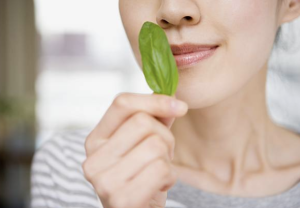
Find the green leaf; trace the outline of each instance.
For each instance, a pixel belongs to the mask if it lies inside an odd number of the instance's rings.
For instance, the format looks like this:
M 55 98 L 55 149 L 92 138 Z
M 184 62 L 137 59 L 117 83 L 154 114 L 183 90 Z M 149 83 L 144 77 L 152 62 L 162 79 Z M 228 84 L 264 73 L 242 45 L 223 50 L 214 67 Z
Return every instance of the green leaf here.
M 178 71 L 176 63 L 166 35 L 163 29 L 156 24 L 149 22 L 145 22 L 142 27 L 139 36 L 139 47 L 142 59 L 143 71 L 146 81 L 149 86 L 155 93 L 159 94 L 163 94 L 173 96 L 176 91 L 178 83 Z

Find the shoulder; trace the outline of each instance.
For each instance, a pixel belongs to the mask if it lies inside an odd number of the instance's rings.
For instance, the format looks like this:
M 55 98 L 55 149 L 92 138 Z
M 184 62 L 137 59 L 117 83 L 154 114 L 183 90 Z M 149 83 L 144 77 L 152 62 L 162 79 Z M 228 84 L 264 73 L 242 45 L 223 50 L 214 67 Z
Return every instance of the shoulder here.
M 49 206 L 56 207 L 99 207 L 98 205 L 97 197 L 92 186 L 84 177 L 82 167 L 82 163 L 86 157 L 84 147 L 85 139 L 88 134 L 88 131 L 73 131 L 71 132 L 61 132 L 54 135 L 37 150 L 34 157 L 31 170 L 31 199 L 32 197 L 31 206 L 34 207 L 45 207 Z
M 36 152 L 36 157 L 47 154 L 47 155 L 51 155 L 59 157 L 67 157 L 71 154 L 77 158 L 79 160 L 83 160 L 85 157 L 85 152 L 84 145 L 86 136 L 87 138 L 88 132 L 86 131 L 81 130 L 83 131 L 68 131 L 60 132 L 56 133 L 50 137 L 47 141 L 38 148 Z
M 38 164 L 45 163 L 50 166 L 54 169 L 66 169 L 65 172 L 81 172 L 81 163 L 85 160 L 86 156 L 84 146 L 86 134 L 83 132 L 74 131 L 72 132 L 60 132 L 55 134 L 40 147 L 35 153 L 33 161 L 33 165 Z
M 91 184 L 84 177 L 82 168 L 82 164 L 86 157 L 84 146 L 85 140 L 90 132 L 85 130 L 83 131 L 61 132 L 55 134 L 36 151 L 31 170 L 31 207 L 34 208 L 58 207 L 87 208 L 103 207 Z M 168 198 L 165 207 L 186 207 L 172 199 Z
M 269 149 L 272 149 L 270 158 L 274 167 L 281 172 L 284 172 L 288 174 L 286 175 L 290 175 L 292 176 L 288 178 L 293 178 L 297 181 L 299 181 L 300 179 L 300 133 L 284 128 L 282 128 L 278 135 L 274 137 L 271 148 Z

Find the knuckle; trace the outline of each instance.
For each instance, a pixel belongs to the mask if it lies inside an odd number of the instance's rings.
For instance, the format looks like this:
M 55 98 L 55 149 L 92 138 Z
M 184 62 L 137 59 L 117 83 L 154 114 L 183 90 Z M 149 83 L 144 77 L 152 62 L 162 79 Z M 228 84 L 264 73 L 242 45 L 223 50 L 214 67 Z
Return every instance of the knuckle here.
M 158 159 L 155 164 L 155 169 L 160 171 L 161 175 L 165 177 L 169 176 L 170 172 L 170 168 L 167 166 L 169 166 L 166 161 L 162 159 Z
M 172 184 L 176 183 L 177 179 L 178 176 L 176 172 L 174 172 L 170 171 L 170 178 L 169 176 L 171 183 Z
M 85 140 L 84 146 L 87 153 L 91 151 L 92 147 L 93 147 L 92 144 L 91 134 L 87 136 Z
M 176 184 L 178 178 L 173 174 L 172 175 L 168 177 L 168 183 L 169 189 L 171 187 L 175 184 Z
M 134 115 L 133 121 L 136 127 L 137 126 L 139 128 L 144 129 L 148 129 L 152 127 L 153 125 L 152 121 L 151 120 L 150 118 L 149 120 L 149 115 L 146 114 L 148 113 L 140 112 Z
M 172 147 L 172 150 L 175 146 L 175 138 L 173 134 L 168 130 L 166 132 L 166 138 L 167 142 L 171 149 Z
M 119 93 L 115 99 L 114 98 L 113 105 L 119 108 L 125 108 L 129 106 L 130 105 L 129 102 L 129 94 L 127 93 L 120 93 L 120 95 Z
M 166 180 L 165 187 L 166 189 L 164 190 L 167 190 L 171 188 L 177 181 L 177 179 L 176 175 L 172 174 L 169 174 L 171 175 L 167 177 Z
M 87 157 L 88 157 L 90 153 L 91 154 L 97 150 L 99 150 L 103 148 L 108 140 L 104 138 L 97 137 L 97 139 L 95 138 L 91 138 L 93 137 L 92 132 L 85 140 L 84 146 L 85 148 Z
M 109 182 L 108 182 L 107 178 L 102 175 L 101 175 L 94 179 L 94 180 L 92 184 L 94 185 L 96 190 L 97 190 L 97 192 L 102 198 L 106 198 L 110 197 L 111 193 L 109 186 Z
M 82 168 L 84 173 L 85 178 L 89 181 L 91 181 L 92 175 L 93 175 L 92 172 L 91 166 L 89 160 L 85 160 L 82 164 Z
M 159 98 L 157 104 L 159 109 L 163 112 L 168 112 L 170 111 L 171 101 L 174 99 L 172 98 L 163 96 Z
M 168 150 L 168 149 L 162 140 L 158 135 L 154 135 L 156 136 L 152 136 L 148 141 L 149 141 L 149 145 L 148 146 L 150 151 L 156 156 L 165 156 L 167 154 Z

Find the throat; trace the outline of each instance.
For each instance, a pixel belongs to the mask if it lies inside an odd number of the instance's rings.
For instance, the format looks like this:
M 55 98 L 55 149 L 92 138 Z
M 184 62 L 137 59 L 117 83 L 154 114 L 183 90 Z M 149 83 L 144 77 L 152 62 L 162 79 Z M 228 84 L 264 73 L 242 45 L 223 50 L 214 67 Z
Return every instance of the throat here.
M 195 137 L 195 135 L 175 131 L 176 144 L 175 147 L 173 165 L 179 168 L 185 177 L 189 178 L 189 175 L 204 175 L 217 183 L 220 183 L 227 187 L 229 186 L 234 187 L 241 181 L 253 173 L 261 173 L 269 169 L 270 167 L 268 156 L 268 143 L 269 136 L 266 134 L 258 135 L 253 131 L 245 132 L 247 131 L 240 131 L 241 133 L 231 137 L 220 140 L 213 140 Z M 246 137 L 243 135 L 249 135 Z

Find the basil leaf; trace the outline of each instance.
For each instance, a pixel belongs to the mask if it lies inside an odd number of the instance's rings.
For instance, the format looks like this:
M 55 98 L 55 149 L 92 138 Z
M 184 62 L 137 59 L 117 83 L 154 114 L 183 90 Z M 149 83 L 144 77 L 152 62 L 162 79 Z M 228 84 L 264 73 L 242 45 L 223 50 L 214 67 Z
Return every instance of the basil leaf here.
M 139 47 L 142 59 L 143 71 L 144 75 L 149 86 L 155 93 L 159 94 L 163 94 L 173 96 L 176 91 L 178 83 L 178 72 L 176 63 L 166 35 L 163 29 L 156 24 L 149 22 L 145 22 L 142 27 L 139 36 Z

